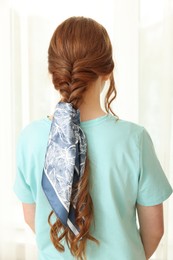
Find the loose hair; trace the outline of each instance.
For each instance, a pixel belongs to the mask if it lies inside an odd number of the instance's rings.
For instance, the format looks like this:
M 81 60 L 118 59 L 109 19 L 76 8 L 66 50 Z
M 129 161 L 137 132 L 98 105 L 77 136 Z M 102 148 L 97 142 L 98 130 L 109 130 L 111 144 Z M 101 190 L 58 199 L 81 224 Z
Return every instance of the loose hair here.
M 116 92 L 113 74 L 114 63 L 112 57 L 112 46 L 106 29 L 101 25 L 92 19 L 81 17 L 71 17 L 59 25 L 53 34 L 48 51 L 48 67 L 55 89 L 60 92 L 63 102 L 70 102 L 77 110 L 82 102 L 84 93 L 90 84 L 97 80 L 99 76 L 105 76 L 110 74 L 110 84 L 105 99 L 105 110 L 110 113 L 114 114 L 110 106 L 116 96 Z M 80 187 L 76 207 L 76 223 L 79 228 L 79 235 L 75 236 L 70 229 L 62 224 L 58 218 L 54 224 L 51 223 L 51 218 L 53 211 L 49 214 L 48 221 L 51 228 L 50 233 L 51 239 L 56 249 L 61 252 L 64 252 L 64 247 L 61 242 L 64 237 L 72 255 L 81 260 L 86 258 L 86 245 L 88 239 L 99 244 L 99 241 L 90 234 L 90 227 L 94 220 L 94 208 L 91 196 L 89 190 L 89 162 L 87 158 L 85 170 L 83 176 L 74 189 Z M 71 199 L 73 201 L 73 195 Z

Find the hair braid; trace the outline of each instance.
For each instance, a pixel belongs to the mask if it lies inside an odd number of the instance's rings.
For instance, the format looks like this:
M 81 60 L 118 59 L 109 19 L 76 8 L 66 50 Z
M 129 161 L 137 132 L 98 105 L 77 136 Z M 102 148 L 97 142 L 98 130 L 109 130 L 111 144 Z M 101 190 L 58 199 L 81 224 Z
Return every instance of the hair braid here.
M 97 74 L 93 72 L 89 69 L 85 67 L 85 62 L 81 61 L 78 61 L 74 62 L 72 73 L 72 78 L 70 91 L 69 102 L 72 103 L 75 108 L 78 108 L 79 106 L 82 102 L 82 100 L 84 93 L 86 90 L 90 82 L 91 82 L 97 79 L 98 78 Z
M 64 102 L 68 102 L 73 104 L 74 108 L 78 108 L 82 101 L 82 98 L 84 93 L 87 88 L 89 83 L 95 81 L 98 77 L 98 76 L 95 72 L 88 68 L 86 67 L 85 69 L 85 62 L 82 62 L 78 61 L 73 63 L 75 64 L 73 65 L 69 64 L 68 62 L 64 62 L 64 64 L 60 63 L 59 65 L 56 61 L 56 64 L 52 64 L 50 65 L 54 67 L 54 72 L 52 72 L 52 67 L 49 66 L 49 71 L 51 71 L 53 84 L 54 84 L 55 89 L 57 89 L 60 93 Z
M 72 78 L 71 80 L 72 71 L 72 67 L 69 63 L 64 61 L 63 64 L 59 62 L 59 63 L 55 61 L 51 61 L 51 66 L 49 66 L 49 71 L 51 71 L 52 77 L 52 81 L 54 85 L 55 89 L 57 89 L 60 93 L 63 98 L 64 102 L 69 102 L 69 98 L 71 93 L 71 86 Z
M 111 103 L 116 96 L 116 92 L 113 74 L 114 63 L 112 59 L 112 48 L 109 37 L 104 27 L 103 27 L 92 19 L 81 17 L 73 17 L 68 19 L 58 26 L 53 35 L 50 44 L 48 52 L 48 59 L 49 71 L 52 75 L 52 79 L 55 89 L 60 92 L 63 102 L 70 102 L 77 110 L 82 102 L 83 95 L 90 84 L 97 80 L 100 75 L 106 75 L 111 74 L 110 85 L 105 100 L 105 110 L 113 113 L 110 106 Z M 58 218 L 54 224 L 51 223 L 51 217 L 54 212 L 51 212 L 48 219 L 51 229 L 50 231 L 51 239 L 56 249 L 61 252 L 64 251 L 64 247 L 61 243 L 62 239 L 65 239 L 72 255 L 81 260 L 85 259 L 85 255 L 87 242 L 88 239 L 98 243 L 98 240 L 91 235 L 90 230 L 91 225 L 94 219 L 94 209 L 92 199 L 90 195 L 89 170 L 89 162 L 87 158 L 85 170 L 83 175 L 79 182 L 73 187 L 71 200 L 76 202 L 76 223 L 79 228 L 79 235 L 75 236 L 69 228 L 64 226 L 63 225 Z

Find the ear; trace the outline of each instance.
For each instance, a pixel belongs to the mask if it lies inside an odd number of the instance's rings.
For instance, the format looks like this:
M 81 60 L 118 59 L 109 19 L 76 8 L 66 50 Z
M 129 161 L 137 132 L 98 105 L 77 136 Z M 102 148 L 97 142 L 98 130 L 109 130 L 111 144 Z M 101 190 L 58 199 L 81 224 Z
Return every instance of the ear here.
M 103 76 L 102 75 L 102 80 L 105 81 L 109 80 L 109 79 L 111 75 L 111 73 L 108 74 Z

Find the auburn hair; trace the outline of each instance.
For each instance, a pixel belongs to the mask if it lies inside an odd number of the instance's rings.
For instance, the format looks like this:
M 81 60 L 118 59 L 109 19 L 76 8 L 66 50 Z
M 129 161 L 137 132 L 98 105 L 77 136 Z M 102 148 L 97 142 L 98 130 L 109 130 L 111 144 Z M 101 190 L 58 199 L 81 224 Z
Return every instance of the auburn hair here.
M 71 17 L 59 25 L 53 34 L 48 51 L 48 67 L 55 89 L 60 92 L 63 102 L 67 102 L 72 103 L 73 107 L 77 109 L 82 102 L 82 98 L 89 85 L 98 79 L 98 77 L 110 74 L 110 84 L 105 99 L 105 110 L 114 114 L 110 106 L 111 102 L 116 98 L 116 91 L 113 74 L 114 63 L 112 56 L 112 46 L 106 29 L 100 24 L 90 18 L 80 17 Z M 87 158 L 85 170 L 83 176 L 74 189 L 78 189 L 79 194 L 76 206 L 76 223 L 79 228 L 79 235 L 75 236 L 71 230 L 63 225 L 57 216 L 56 222 L 52 224 L 51 218 L 53 211 L 49 214 L 48 221 L 51 228 L 50 233 L 51 239 L 56 249 L 61 252 L 65 251 L 63 244 L 61 243 L 64 238 L 73 256 L 81 260 L 86 259 L 86 245 L 88 239 L 99 244 L 98 240 L 91 235 L 90 231 L 90 227 L 94 220 L 94 208 L 89 188 L 89 162 Z M 73 201 L 73 195 L 71 199 Z

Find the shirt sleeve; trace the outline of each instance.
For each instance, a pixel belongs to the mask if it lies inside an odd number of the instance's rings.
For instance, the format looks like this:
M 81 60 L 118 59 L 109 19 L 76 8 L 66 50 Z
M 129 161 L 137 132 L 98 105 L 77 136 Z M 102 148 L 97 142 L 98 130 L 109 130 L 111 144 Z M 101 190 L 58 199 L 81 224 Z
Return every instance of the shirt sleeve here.
M 144 128 L 141 136 L 140 153 L 140 164 L 139 183 L 137 201 L 138 204 L 145 206 L 152 206 L 157 205 L 161 203 L 169 197 L 172 193 L 172 189 L 167 179 L 158 159 L 151 139 L 148 133 Z
M 27 172 L 25 158 L 27 158 L 27 154 L 26 156 L 27 150 L 23 148 L 25 147 L 24 143 L 24 140 L 22 140 L 22 136 L 20 136 L 18 142 L 16 152 L 16 175 L 14 184 L 13 189 L 15 193 L 21 202 L 26 203 L 33 203 L 35 202 L 33 197 L 31 189 L 29 183 L 27 182 L 27 178 L 26 174 Z

